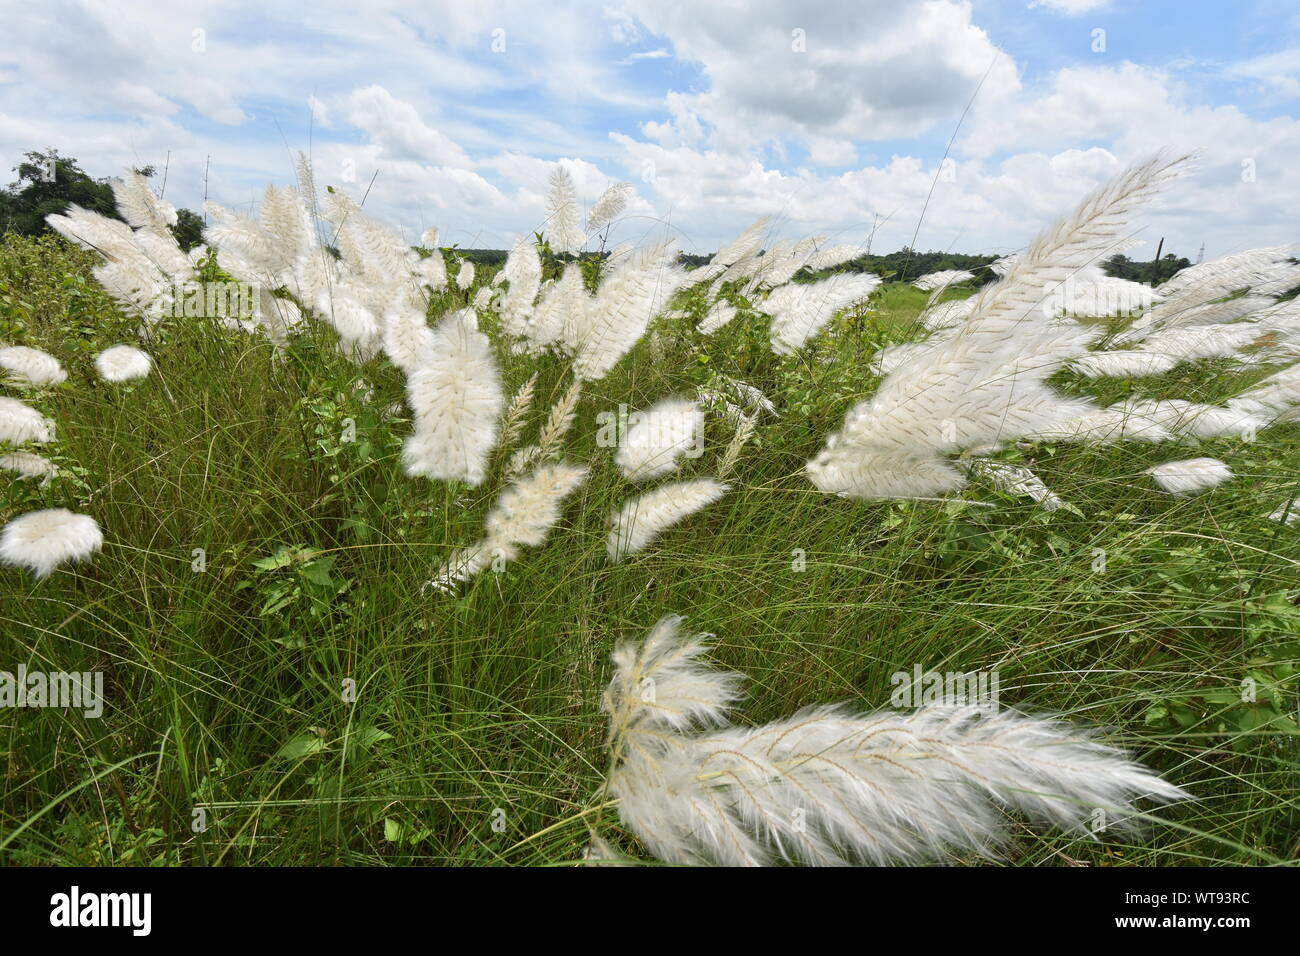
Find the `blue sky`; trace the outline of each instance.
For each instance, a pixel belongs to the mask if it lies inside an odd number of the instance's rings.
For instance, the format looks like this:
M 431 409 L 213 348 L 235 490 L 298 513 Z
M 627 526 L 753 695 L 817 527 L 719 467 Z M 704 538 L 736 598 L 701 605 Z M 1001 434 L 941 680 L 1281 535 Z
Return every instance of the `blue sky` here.
M 1300 156 L 1300 9 L 1276 0 L 1237 3 L 1070 0 L 864 0 L 712 2 L 405 3 L 322 0 L 313 4 L 49 0 L 2 4 L 9 35 L 0 55 L 0 162 L 11 168 L 25 150 L 53 145 L 96 175 L 113 175 L 129 164 L 168 165 L 167 199 L 198 209 L 210 155 L 209 196 L 221 203 L 255 209 L 263 185 L 292 181 L 291 150 L 310 148 L 320 181 L 361 194 L 375 175 L 367 208 L 412 235 L 438 224 L 446 242 L 500 247 L 540 224 L 546 176 L 557 161 L 569 168 L 588 203 L 615 180 L 633 182 L 637 195 L 615 239 L 637 240 L 652 230 L 669 230 L 689 249 L 707 251 L 766 213 L 782 236 L 826 235 L 888 251 L 912 239 L 924 248 L 1012 252 L 1093 186 L 1158 148 L 1202 150 L 1199 165 L 1144 222 L 1139 237 L 1193 255 L 1204 242 L 1208 255 L 1295 240 Z M 943 170 L 939 163 L 971 96 L 975 97 Z

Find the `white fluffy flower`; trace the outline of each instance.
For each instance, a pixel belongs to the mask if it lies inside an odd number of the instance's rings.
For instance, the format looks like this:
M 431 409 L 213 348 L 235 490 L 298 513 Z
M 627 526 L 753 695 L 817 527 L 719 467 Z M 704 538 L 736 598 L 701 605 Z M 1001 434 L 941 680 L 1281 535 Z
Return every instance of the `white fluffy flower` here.
M 612 517 L 607 549 L 610 558 L 613 562 L 641 550 L 666 529 L 721 498 L 729 488 L 728 484 L 709 478 L 672 483 L 659 487 L 639 497 L 628 500 Z
M 616 669 L 601 703 L 609 718 L 610 771 L 606 790 L 617 800 L 620 819 L 656 857 L 673 864 L 761 865 L 796 862 L 818 865 L 917 863 L 948 857 L 953 849 L 993 856 L 1007 834 L 1006 809 L 1084 836 L 1095 807 L 1121 828 L 1127 825 L 1137 797 L 1166 802 L 1190 796 L 1075 725 L 968 705 L 927 704 L 915 710 L 862 713 L 844 706 L 813 706 L 759 727 L 730 725 L 729 714 L 738 699 L 742 674 L 715 670 L 701 663 L 705 635 L 680 634 L 680 617 L 663 618 L 642 644 L 620 644 L 613 655 Z
M 149 355 L 141 350 L 127 345 L 117 345 L 104 350 L 95 359 L 96 368 L 103 379 L 112 382 L 121 382 L 148 376 L 153 362 Z
M 947 270 L 930 273 L 913 280 L 910 284 L 923 291 L 929 291 L 942 290 L 952 285 L 967 281 L 974 278 L 971 272 L 963 270 Z
M 972 473 L 987 478 L 994 487 L 1001 491 L 1018 496 L 1028 497 L 1039 503 L 1044 510 L 1055 511 L 1064 504 L 1063 500 L 1048 488 L 1042 480 L 1028 468 L 1010 463 L 987 459 L 970 459 L 968 467 Z
M 461 290 L 466 290 L 473 284 L 475 273 L 475 268 L 472 262 L 466 260 L 460 267 L 455 279 L 457 287 Z
M 54 434 L 54 423 L 36 410 L 15 399 L 0 396 L 0 443 L 21 444 L 29 442 L 40 443 L 52 441 Z
M 540 465 L 528 475 L 517 480 L 501 493 L 486 520 L 486 536 L 474 545 L 456 550 L 429 585 L 440 591 L 450 592 L 455 584 L 470 580 L 491 566 L 500 566 L 517 558 L 520 546 L 537 547 L 544 543 L 550 531 L 559 522 L 564 501 L 588 476 L 588 468 L 560 462 Z
M 779 355 L 789 355 L 799 350 L 830 321 L 837 312 L 868 298 L 881 281 L 878 276 L 867 274 L 840 273 L 815 282 L 783 285 L 775 290 L 761 307 L 772 317 L 770 336 L 773 351 Z
M 0 455 L 0 469 L 17 472 L 20 480 L 25 479 L 40 478 L 42 486 L 46 485 L 57 473 L 58 469 L 52 462 L 41 456 L 28 452 L 18 451 Z
M 1147 471 L 1162 489 L 1172 494 L 1187 495 L 1210 489 L 1232 478 L 1231 469 L 1224 462 L 1211 458 L 1198 458 L 1171 462 L 1150 468 Z
M 1135 377 L 1160 374 L 1171 370 L 1178 362 L 1176 357 L 1155 352 L 1132 350 L 1090 352 L 1068 364 L 1069 368 L 1088 378 L 1117 377 Z
M 594 298 L 585 309 L 570 316 L 565 325 L 564 335 L 568 349 L 575 354 L 574 369 L 579 378 L 590 381 L 604 377 L 645 333 L 650 321 L 686 279 L 687 274 L 676 262 L 676 248 L 666 241 L 632 251 L 611 253 L 606 265 L 607 270 Z
M 703 449 L 704 413 L 694 402 L 682 399 L 670 398 L 659 402 L 645 411 L 633 414 L 635 420 L 622 439 L 621 446 L 615 456 L 615 462 L 629 481 L 641 481 L 671 472 L 677 467 L 679 458 L 695 450 L 697 455 Z
M 58 361 L 52 356 L 41 350 L 24 346 L 13 346 L 0 349 L 0 368 L 8 372 L 10 382 L 19 386 L 37 387 L 60 384 L 67 378 L 66 373 Z
M 102 547 L 103 535 L 96 521 L 89 516 L 76 514 L 64 508 L 54 508 L 27 513 L 8 523 L 0 533 L 0 563 L 26 568 L 40 578 L 46 577 L 58 566 L 66 562 L 84 560 Z
M 463 309 L 443 319 L 433 331 L 433 344 L 425 364 L 409 375 L 407 386 L 408 399 L 415 416 L 415 427 L 402 452 L 407 474 L 443 480 L 458 479 L 477 486 L 486 476 L 487 458 L 497 438 L 497 424 L 505 397 L 489 339 L 479 330 L 473 309 Z
M 585 239 L 580 224 L 576 193 L 572 178 L 564 167 L 557 165 L 550 174 L 547 202 L 547 217 L 544 229 L 553 251 L 557 254 L 578 252 Z

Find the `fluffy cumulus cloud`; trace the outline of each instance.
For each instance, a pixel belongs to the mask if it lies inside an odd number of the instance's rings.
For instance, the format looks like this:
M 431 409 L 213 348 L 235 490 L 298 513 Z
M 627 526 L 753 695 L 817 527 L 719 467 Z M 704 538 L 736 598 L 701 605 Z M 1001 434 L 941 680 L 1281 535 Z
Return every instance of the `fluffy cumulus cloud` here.
M 1017 88 L 1015 65 L 972 20 L 969 3 L 938 0 L 917 3 L 894 0 L 842 0 L 806 5 L 779 0 L 691 5 L 643 2 L 630 6 L 645 29 L 669 39 L 678 59 L 697 65 L 707 81 L 707 89 L 674 99 L 672 121 L 648 127 L 661 142 L 675 135 L 687 141 L 698 139 L 701 126 L 708 126 L 718 144 L 747 147 L 760 140 L 802 137 L 832 165 L 842 165 L 855 140 L 882 140 L 918 135 L 936 121 L 954 118 L 982 80 L 992 98 Z
M 636 189 L 615 242 L 668 230 L 688 249 L 706 252 L 763 214 L 781 236 L 820 234 L 886 251 L 906 243 L 971 251 L 1011 251 L 1088 189 L 1157 148 L 1201 149 L 1198 167 L 1148 219 L 1142 236 L 1192 255 L 1203 240 L 1209 254 L 1291 240 L 1300 184 L 1290 169 L 1300 143 L 1293 98 L 1300 92 L 1300 44 L 1292 37 L 1253 38 L 1227 63 L 1215 36 L 1179 35 L 1187 23 L 1143 22 L 1140 8 L 1088 0 L 1003 0 L 983 6 L 957 0 L 733 0 L 691 5 L 637 0 L 591 0 L 543 5 L 514 0 L 449 3 L 414 18 L 399 0 L 319 0 L 308 8 L 279 2 L 48 0 L 14 13 L 0 64 L 0 161 L 12 167 L 25 150 L 55 146 L 98 176 L 145 164 L 169 166 L 167 199 L 197 209 L 203 194 L 249 210 L 264 183 L 292 181 L 287 147 L 311 149 L 320 182 L 367 195 L 367 208 L 413 237 L 437 224 L 447 242 L 499 248 L 542 224 L 547 176 L 557 163 L 567 167 L 587 205 L 614 181 L 631 181 Z M 1110 29 L 1114 53 L 1091 57 L 1087 47 L 1093 14 Z

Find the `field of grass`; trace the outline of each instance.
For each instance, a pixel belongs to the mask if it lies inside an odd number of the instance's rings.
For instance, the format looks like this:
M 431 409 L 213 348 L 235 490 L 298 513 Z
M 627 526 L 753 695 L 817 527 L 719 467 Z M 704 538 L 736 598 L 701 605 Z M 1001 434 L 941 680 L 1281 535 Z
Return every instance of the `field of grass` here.
M 155 373 L 138 382 L 112 386 L 94 375 L 93 353 L 135 334 L 88 274 L 95 258 L 55 239 L 0 242 L 0 341 L 47 349 L 69 370 L 67 383 L 24 399 L 59 422 L 53 483 L 0 481 L 0 524 L 32 508 L 65 507 L 93 516 L 106 532 L 103 553 L 40 582 L 13 568 L 0 569 L 0 668 L 105 672 L 107 707 L 98 720 L 63 710 L 0 710 L 0 864 L 575 864 L 589 841 L 589 822 L 622 851 L 649 860 L 598 799 L 605 763 L 601 698 L 613 646 L 673 612 L 715 636 L 712 659 L 751 678 L 739 719 L 761 723 L 817 702 L 887 707 L 895 671 L 997 671 L 1003 706 L 1089 724 L 1197 799 L 1154 811 L 1138 836 L 1103 831 L 1096 842 L 1020 826 L 1004 861 L 1013 865 L 1258 865 L 1300 861 L 1300 734 L 1296 725 L 1300 630 L 1298 530 L 1264 517 L 1300 492 L 1300 427 L 1275 426 L 1251 442 L 1024 446 L 1017 453 L 1071 508 L 1050 512 L 977 483 L 947 502 L 861 503 L 818 493 L 801 472 L 849 407 L 877 385 L 868 360 L 877 347 L 908 338 L 926 294 L 889 284 L 794 357 L 773 356 L 760 321 L 742 316 L 707 340 L 693 332 L 694 318 L 662 319 L 615 371 L 584 391 L 567 457 L 593 468 L 546 544 L 449 596 L 424 587 L 453 548 L 477 540 L 511 449 L 495 451 L 492 477 L 477 489 L 405 477 L 398 456 L 410 425 L 400 373 L 381 359 L 358 367 L 335 351 L 332 331 L 314 322 L 278 357 L 267 340 L 199 320 L 171 319 L 151 351 Z M 595 439 L 597 415 L 714 385 L 721 374 L 761 387 L 782 415 L 764 419 L 736 465 L 733 492 L 622 564 L 606 563 L 606 518 L 631 492 Z M 1264 374 L 1202 361 L 1154 378 L 1096 384 L 1059 377 L 1064 390 L 1216 401 Z M 1197 454 L 1223 458 L 1238 477 L 1206 495 L 1180 499 L 1156 490 L 1144 468 Z M 541 369 L 525 443 L 567 385 L 564 360 L 529 360 L 499 352 L 508 394 Z M 711 416 L 705 455 L 685 464 L 685 476 L 712 474 L 732 429 Z M 468 300 L 465 293 L 446 292 L 432 314 Z

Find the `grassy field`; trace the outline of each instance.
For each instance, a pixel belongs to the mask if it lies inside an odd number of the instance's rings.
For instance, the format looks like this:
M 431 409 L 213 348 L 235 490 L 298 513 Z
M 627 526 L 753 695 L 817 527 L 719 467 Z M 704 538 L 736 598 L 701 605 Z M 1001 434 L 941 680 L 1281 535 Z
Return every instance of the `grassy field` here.
M 183 318 L 167 324 L 149 379 L 113 386 L 94 376 L 93 353 L 135 335 L 88 274 L 95 258 L 54 239 L 0 243 L 0 341 L 44 348 L 65 364 L 68 382 L 25 399 L 59 422 L 53 483 L 0 482 L 0 523 L 37 507 L 65 507 L 94 516 L 106 533 L 103 553 L 40 582 L 15 569 L 0 569 L 0 668 L 105 672 L 107 707 L 99 720 L 59 710 L 0 710 L 0 862 L 11 864 L 571 864 L 580 860 L 592 820 L 617 847 L 645 858 L 596 798 L 605 770 L 600 702 L 613 646 L 673 612 L 716 637 L 713 659 L 750 676 L 743 721 L 765 722 L 816 702 L 887 706 L 895 671 L 998 671 L 1002 705 L 1091 724 L 1197 799 L 1157 811 L 1136 838 L 1104 831 L 1096 842 L 1020 827 L 1004 862 L 1019 865 L 1294 864 L 1300 857 L 1300 748 L 1296 721 L 1300 630 L 1297 530 L 1264 517 L 1300 492 L 1300 428 L 1276 426 L 1249 443 L 1228 439 L 1189 445 L 1023 446 L 1019 454 L 1071 508 L 1050 513 L 977 483 L 948 502 L 862 503 L 819 494 L 800 472 L 854 402 L 874 389 L 870 352 L 911 335 L 926 294 L 890 284 L 795 357 L 774 357 L 761 322 L 743 316 L 707 340 L 692 332 L 695 318 L 662 319 L 617 370 L 584 391 L 568 457 L 594 469 L 547 543 L 450 597 L 423 587 L 454 548 L 477 539 L 511 449 L 496 450 L 493 477 L 478 489 L 406 478 L 398 454 L 410 426 L 400 373 L 381 359 L 358 367 L 335 352 L 332 331 L 314 323 L 278 357 L 266 339 Z M 713 385 L 722 374 L 759 386 L 777 406 L 738 459 L 732 493 L 620 565 L 605 561 L 606 517 L 630 492 L 596 438 L 596 415 Z M 1095 384 L 1059 376 L 1064 390 L 1216 401 L 1267 373 L 1201 361 L 1158 377 Z M 1194 454 L 1223 458 L 1238 478 L 1213 492 L 1185 499 L 1159 493 L 1143 469 Z M 526 442 L 567 385 L 563 360 L 528 360 L 500 352 L 508 393 L 541 368 Z M 705 455 L 686 464 L 685 476 L 712 474 L 732 429 L 711 416 Z M 434 314 L 468 298 L 448 292 Z

